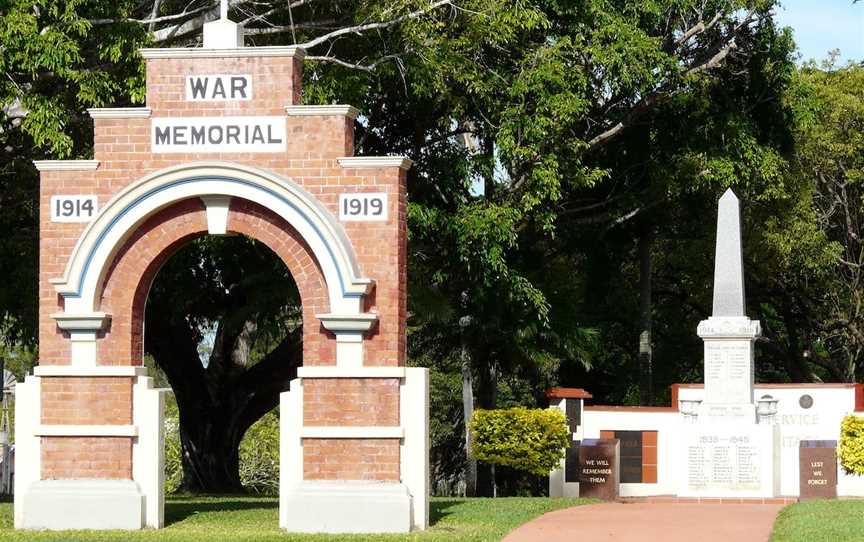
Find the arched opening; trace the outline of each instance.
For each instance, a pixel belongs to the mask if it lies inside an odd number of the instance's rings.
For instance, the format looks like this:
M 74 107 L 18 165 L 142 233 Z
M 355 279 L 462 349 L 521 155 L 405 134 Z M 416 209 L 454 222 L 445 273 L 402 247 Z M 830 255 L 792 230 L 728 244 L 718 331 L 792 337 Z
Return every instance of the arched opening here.
M 182 489 L 215 493 L 235 492 L 243 490 L 238 473 L 238 446 L 247 428 L 279 404 L 279 394 L 287 390 L 300 365 L 334 364 L 336 353 L 332 334 L 323 328 L 315 315 L 328 312 L 328 294 L 322 270 L 304 241 L 287 221 L 254 202 L 233 197 L 227 211 L 225 235 L 210 236 L 206 205 L 198 198 L 182 200 L 152 215 L 126 240 L 106 273 L 100 305 L 102 312 L 131 315 L 127 321 L 113 322 L 98 345 L 100 359 L 141 366 L 146 351 L 164 373 L 174 392 L 179 409 L 184 473 Z M 212 339 L 212 350 L 202 361 L 201 346 Z
M 173 391 L 166 404 L 166 490 L 210 493 L 251 491 L 278 493 L 278 414 L 273 410 L 278 406 L 280 393 L 287 390 L 302 362 L 302 307 L 299 292 L 284 262 L 264 244 L 242 235 L 222 236 L 207 235 L 184 245 L 164 263 L 153 281 L 146 303 L 144 343 L 145 359 Z M 263 435 L 254 454 L 240 454 L 241 442 L 251 426 L 260 421 L 255 433 Z M 251 451 L 248 441 L 243 450 Z

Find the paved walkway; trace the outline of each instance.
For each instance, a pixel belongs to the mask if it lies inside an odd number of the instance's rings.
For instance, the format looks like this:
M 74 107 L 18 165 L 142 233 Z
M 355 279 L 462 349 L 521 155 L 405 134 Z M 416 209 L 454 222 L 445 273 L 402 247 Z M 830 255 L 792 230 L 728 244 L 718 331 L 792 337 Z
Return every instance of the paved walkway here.
M 775 519 L 783 504 L 682 504 L 660 503 L 604 503 L 580 506 L 548 513 L 512 531 L 502 542 L 545 542 L 600 541 L 727 542 L 767 542 Z

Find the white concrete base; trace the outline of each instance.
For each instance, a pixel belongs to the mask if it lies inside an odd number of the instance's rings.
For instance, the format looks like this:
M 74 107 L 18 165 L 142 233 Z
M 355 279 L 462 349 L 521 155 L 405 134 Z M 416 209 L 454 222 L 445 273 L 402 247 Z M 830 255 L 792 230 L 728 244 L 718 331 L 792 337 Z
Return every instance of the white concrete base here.
M 410 531 L 412 523 L 411 498 L 407 488 L 404 484 L 356 481 L 305 481 L 292 487 L 282 489 L 283 495 L 280 510 L 280 526 L 290 532 L 315 533 L 405 533 Z
M 679 450 L 681 464 L 678 495 L 684 497 L 741 498 L 766 498 L 778 496 L 780 491 L 780 432 L 778 426 L 766 424 L 722 423 L 710 421 L 689 425 L 683 433 Z
M 144 527 L 144 497 L 136 483 L 130 480 L 44 480 L 33 483 L 22 496 L 15 496 L 23 499 L 24 507 L 21 527 L 25 529 L 42 530 L 61 530 L 82 529 L 105 530 L 113 529 L 128 530 L 138 530 Z

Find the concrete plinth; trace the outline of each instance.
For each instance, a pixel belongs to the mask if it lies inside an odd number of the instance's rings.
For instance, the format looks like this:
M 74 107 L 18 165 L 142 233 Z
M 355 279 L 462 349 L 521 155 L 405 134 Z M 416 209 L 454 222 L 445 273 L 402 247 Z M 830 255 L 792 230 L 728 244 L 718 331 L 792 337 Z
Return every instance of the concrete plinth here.
M 280 526 L 290 532 L 309 533 L 405 533 L 410 531 L 412 522 L 411 499 L 407 487 L 399 483 L 309 481 L 305 481 L 291 488 L 284 489 L 283 504 L 280 508 Z
M 15 497 L 23 499 L 24 507 L 21 527 L 25 529 L 42 530 L 107 530 L 111 529 L 128 530 L 142 529 L 144 525 L 144 497 L 136 483 L 130 480 L 43 480 L 35 483 L 21 496 Z

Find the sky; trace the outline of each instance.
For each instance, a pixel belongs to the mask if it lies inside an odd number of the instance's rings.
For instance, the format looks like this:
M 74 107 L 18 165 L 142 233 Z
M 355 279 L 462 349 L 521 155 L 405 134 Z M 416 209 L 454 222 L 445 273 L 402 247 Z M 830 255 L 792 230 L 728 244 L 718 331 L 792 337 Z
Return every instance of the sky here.
M 839 49 L 841 53 L 840 60 L 842 65 L 849 61 L 864 61 L 864 0 L 855 3 L 851 0 L 781 0 L 781 6 L 776 9 L 776 18 L 780 25 L 791 27 L 803 61 L 811 59 L 822 60 L 826 58 L 829 50 Z

